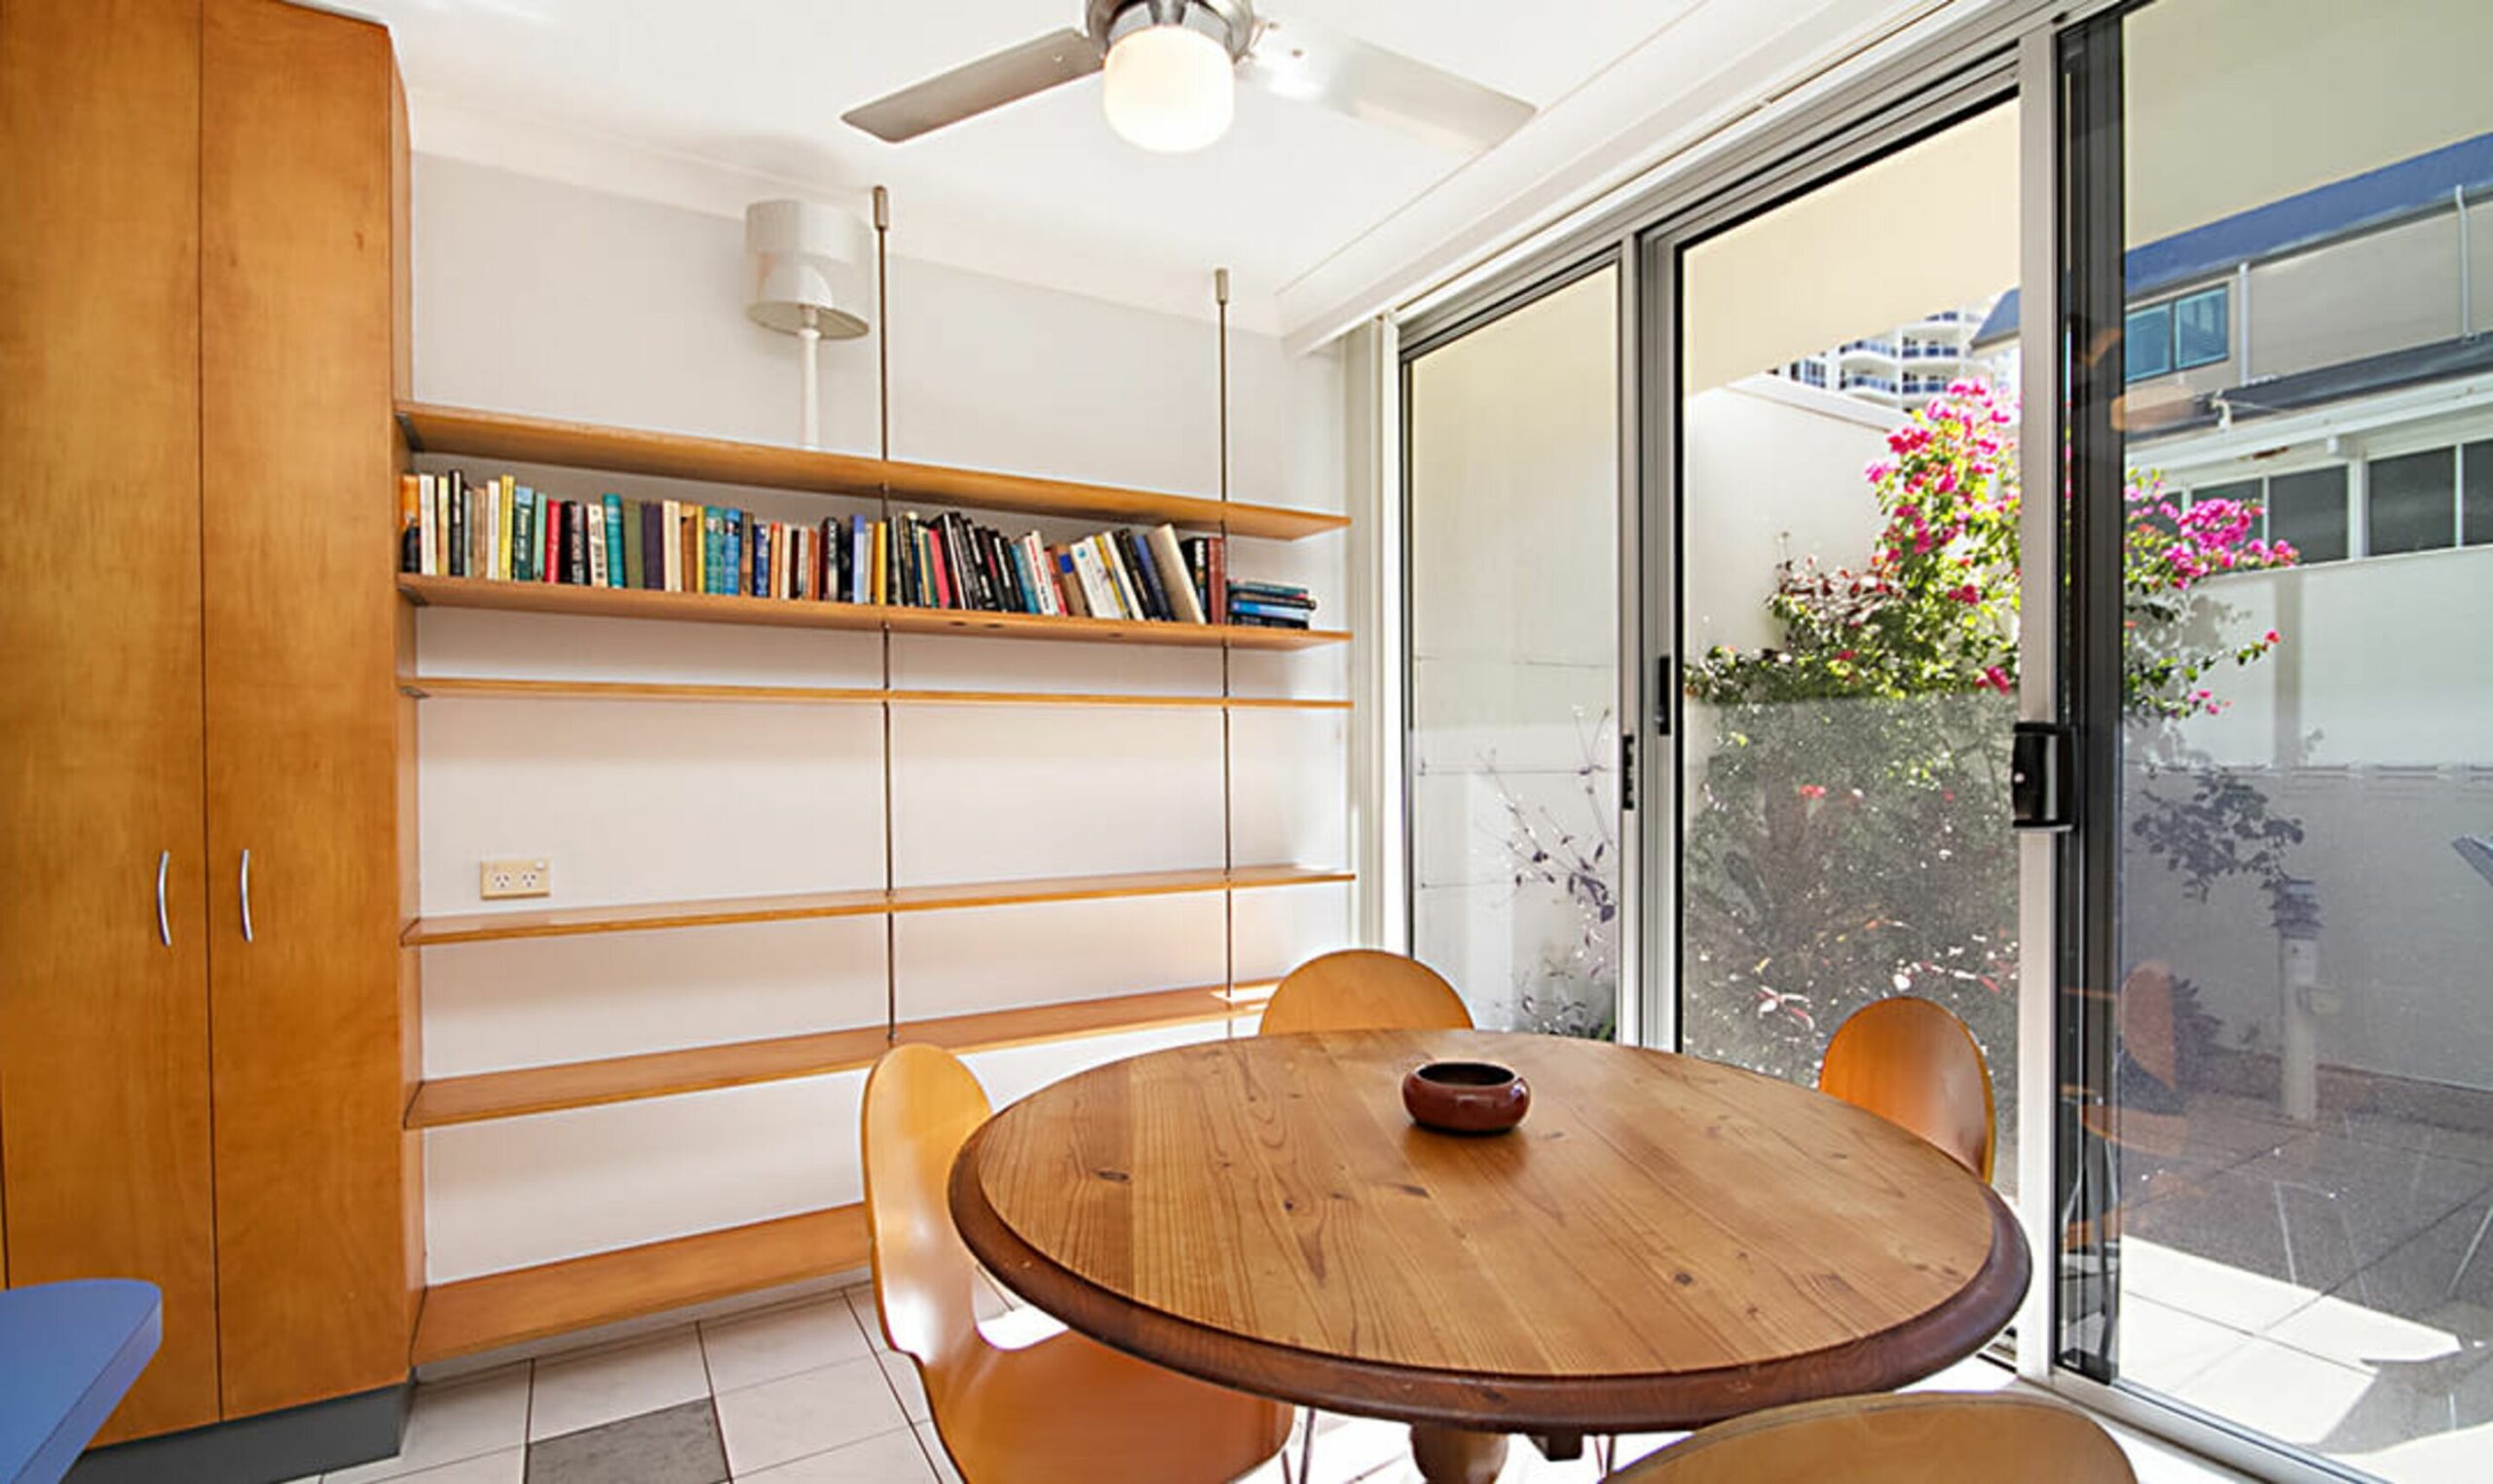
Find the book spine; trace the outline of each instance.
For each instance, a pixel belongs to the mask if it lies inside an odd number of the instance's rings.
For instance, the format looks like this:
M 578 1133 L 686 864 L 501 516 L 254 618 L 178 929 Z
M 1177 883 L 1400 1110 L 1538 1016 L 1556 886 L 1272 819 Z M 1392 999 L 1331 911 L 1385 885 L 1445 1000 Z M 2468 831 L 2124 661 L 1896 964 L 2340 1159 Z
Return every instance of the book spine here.
M 424 567 L 422 499 L 422 481 L 415 473 L 401 473 L 399 484 L 399 571 L 419 575 Z
M 1227 623 L 1230 617 L 1227 597 L 1226 536 L 1208 537 L 1208 575 L 1209 588 L 1213 597 L 1215 608 L 1213 618 L 1214 623 Z
M 1123 594 L 1108 561 L 1105 544 L 1098 536 L 1083 539 L 1077 546 L 1077 560 L 1090 590 L 1094 613 L 1098 616 L 1122 620 L 1133 616 L 1125 607 Z
M 466 500 L 463 477 L 454 470 L 448 479 L 450 487 L 447 493 L 449 575 L 463 577 L 468 575 L 467 554 L 468 539 Z
M 608 493 L 601 496 L 602 515 L 606 545 L 607 587 L 626 586 L 625 575 L 626 538 L 622 499 L 618 494 Z
M 1010 566 L 1022 612 L 1045 616 L 1048 612 L 1030 556 L 1023 543 L 1018 539 L 1003 549 Z
M 555 502 L 550 495 L 539 491 L 534 501 L 530 519 L 531 529 L 531 570 L 529 581 L 549 582 L 555 579 L 557 563 L 552 559 L 558 549 L 553 540 L 555 519 L 552 506 Z
M 875 601 L 874 585 L 879 545 L 874 524 L 862 513 L 852 517 L 848 554 L 851 565 L 846 575 L 848 582 L 847 597 L 851 603 L 864 604 Z
M 421 527 L 421 574 L 428 575 L 439 575 L 441 549 L 439 510 L 439 482 L 436 475 L 428 473 L 420 476 L 421 492 L 420 523 Z
M 1131 619 L 1146 620 L 1151 616 L 1144 605 L 1140 589 L 1127 564 L 1125 555 L 1115 533 L 1107 533 L 1097 538 L 1107 569 L 1116 587 L 1116 593 L 1123 615 Z
M 447 480 L 439 474 L 425 475 L 428 494 L 428 572 L 437 576 L 448 573 L 448 518 Z
M 954 517 L 943 516 L 930 523 L 927 532 L 931 570 L 934 577 L 936 607 L 949 609 L 972 607 L 965 585 L 968 572 L 959 563 L 955 545 Z
M 1311 610 L 1297 606 L 1271 604 L 1245 598 L 1232 600 L 1231 608 L 1232 613 L 1285 619 L 1306 622 L 1312 617 Z
M 1146 534 L 1144 544 L 1152 560 L 1173 618 L 1178 621 L 1200 625 L 1209 620 L 1198 599 L 1184 553 L 1172 527 L 1163 523 Z
M 495 530 L 498 546 L 496 555 L 497 575 L 507 581 L 512 577 L 512 543 L 515 533 L 515 481 L 511 475 L 503 475 L 499 478 Z
M 1091 615 L 1086 594 L 1068 550 L 1050 547 L 1049 557 L 1054 578 L 1065 612 L 1070 616 L 1087 617 Z
M 1129 532 L 1123 535 L 1130 551 L 1130 564 L 1141 577 L 1147 603 L 1155 619 L 1173 622 L 1175 616 L 1174 606 L 1159 572 L 1157 556 L 1144 534 Z
M 586 506 L 585 513 L 588 536 L 588 586 L 607 586 L 607 549 L 606 527 L 602 502 Z

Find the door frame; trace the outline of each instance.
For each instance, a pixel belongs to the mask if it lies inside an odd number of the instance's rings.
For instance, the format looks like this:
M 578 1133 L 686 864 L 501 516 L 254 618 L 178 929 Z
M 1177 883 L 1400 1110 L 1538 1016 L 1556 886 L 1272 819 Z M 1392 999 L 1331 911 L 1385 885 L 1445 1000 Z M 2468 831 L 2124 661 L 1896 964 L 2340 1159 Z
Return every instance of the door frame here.
M 1889 49 L 1788 116 L 1727 143 L 1710 134 L 1686 152 L 1701 163 L 1669 162 L 1490 262 L 1427 288 L 1390 317 L 1403 339 L 1399 362 L 1546 290 L 1551 276 L 1601 258 L 1622 264 L 1620 589 L 1620 718 L 1643 735 L 1632 842 L 1623 833 L 1621 901 L 1639 904 L 1621 946 L 1622 1034 L 1633 1005 L 1641 1044 L 1676 1049 L 1679 922 L 1676 888 L 1679 691 L 1655 674 L 1656 658 L 1671 653 L 1681 596 L 1678 436 L 1672 410 L 1676 384 L 1676 262 L 1678 249 L 1999 100 L 2020 100 L 2020 344 L 2029 348 L 2060 343 L 2065 248 L 2063 49 L 2084 26 L 2147 0 L 2012 0 L 1929 46 Z M 2364 1478 L 2162 1396 L 2092 1379 L 2063 1364 L 2061 1072 L 2078 1064 L 2061 1012 L 2064 938 L 2085 928 L 2064 887 L 2089 861 L 2083 835 L 2028 833 L 2019 840 L 2020 1128 L 2048 1134 L 2020 1138 L 2018 1214 L 2037 1268 L 2015 1330 L 2049 1341 L 2013 1347 L 2019 1376 L 2133 1428 L 2261 1477 L 2316 1481 Z M 2072 724 L 2080 718 L 2064 654 L 2078 615 L 2061 601 L 2065 534 L 2051 501 L 2024 504 L 2018 720 Z M 2057 490 L 2064 472 L 2059 357 L 2027 353 L 2021 363 L 2020 480 L 2025 490 Z M 1395 420 L 1407 474 L 1407 401 Z M 1407 581 L 1410 548 L 1403 540 L 1393 558 Z M 1405 637 L 1401 692 L 1407 707 L 1409 664 Z M 1652 807 L 1659 783 L 1675 807 Z M 1398 503 L 1408 520 L 1407 477 Z

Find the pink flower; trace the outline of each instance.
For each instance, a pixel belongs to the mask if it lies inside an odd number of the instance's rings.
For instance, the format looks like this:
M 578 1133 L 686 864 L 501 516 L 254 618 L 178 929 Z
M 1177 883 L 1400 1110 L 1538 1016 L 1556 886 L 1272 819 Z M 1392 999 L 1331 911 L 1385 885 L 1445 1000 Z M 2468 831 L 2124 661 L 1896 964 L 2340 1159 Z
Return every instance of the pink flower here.
M 1805 784 L 1798 787 L 1798 794 L 1804 798 L 1813 801 L 1824 798 L 1828 791 L 1824 786 L 1813 784 Z
M 2281 637 L 2278 631 L 2273 628 L 2264 633 L 2262 640 L 2263 645 L 2274 646 L 2281 642 Z
M 2010 693 L 2013 687 L 2011 683 L 2002 669 L 1997 666 L 1989 666 L 1982 673 L 1982 680 L 1988 686 L 2003 694 Z

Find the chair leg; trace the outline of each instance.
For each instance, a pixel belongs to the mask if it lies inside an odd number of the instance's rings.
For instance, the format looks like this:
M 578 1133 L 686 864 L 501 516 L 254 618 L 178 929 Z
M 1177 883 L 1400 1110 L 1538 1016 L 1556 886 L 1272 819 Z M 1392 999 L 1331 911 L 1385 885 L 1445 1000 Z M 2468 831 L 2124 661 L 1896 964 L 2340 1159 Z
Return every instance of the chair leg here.
M 1313 1448 L 1317 1423 L 1317 1414 L 1314 1408 L 1302 1408 L 1297 1465 L 1293 1473 L 1288 1443 L 1284 1442 L 1281 1460 L 1284 1484 L 1313 1484 Z
M 1602 1475 L 1606 1476 L 1615 1471 L 1616 1464 L 1616 1435 L 1597 1435 L 1593 1440 L 1597 1465 Z
M 2456 1296 L 2469 1270 L 2486 1240 L 2488 1230 L 2493 1230 L 2493 1202 L 2489 1202 L 2486 1210 L 2445 1290 L 2445 1300 Z

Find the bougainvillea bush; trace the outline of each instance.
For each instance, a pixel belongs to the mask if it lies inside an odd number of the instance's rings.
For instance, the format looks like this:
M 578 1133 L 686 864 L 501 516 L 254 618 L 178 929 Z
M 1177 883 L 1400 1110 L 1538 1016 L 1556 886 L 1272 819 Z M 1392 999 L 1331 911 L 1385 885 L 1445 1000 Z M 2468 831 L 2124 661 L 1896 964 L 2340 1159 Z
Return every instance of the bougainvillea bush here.
M 1895 429 L 1864 479 L 1884 519 L 1863 561 L 1829 568 L 1814 558 L 1782 564 L 1767 605 L 1782 642 L 1750 652 L 1718 648 L 1688 667 L 1687 688 L 1714 732 L 1686 820 L 1685 1035 L 1691 1049 L 1791 1078 L 1813 1077 L 1827 1035 L 1860 1004 L 1905 990 L 1950 1004 L 1993 1051 L 2014 1045 L 2016 850 L 2007 813 L 2008 752 L 2017 674 L 2018 562 L 2015 407 L 1984 384 L 1960 380 Z M 2169 734 L 2175 720 L 2222 710 L 2218 672 L 2257 662 L 2281 642 L 2274 631 L 2227 643 L 2225 615 L 2193 590 L 2213 575 L 2291 564 L 2291 548 L 2258 539 L 2255 506 L 2217 499 L 2183 506 L 2150 474 L 2133 474 L 2127 487 L 2125 702 L 2134 725 Z M 2135 808 L 2131 828 L 2151 853 L 2205 887 L 2212 873 L 2276 869 L 2297 828 L 2267 816 L 2264 798 L 2243 790 Z M 2013 1058 L 1991 1057 L 2005 1102 Z

